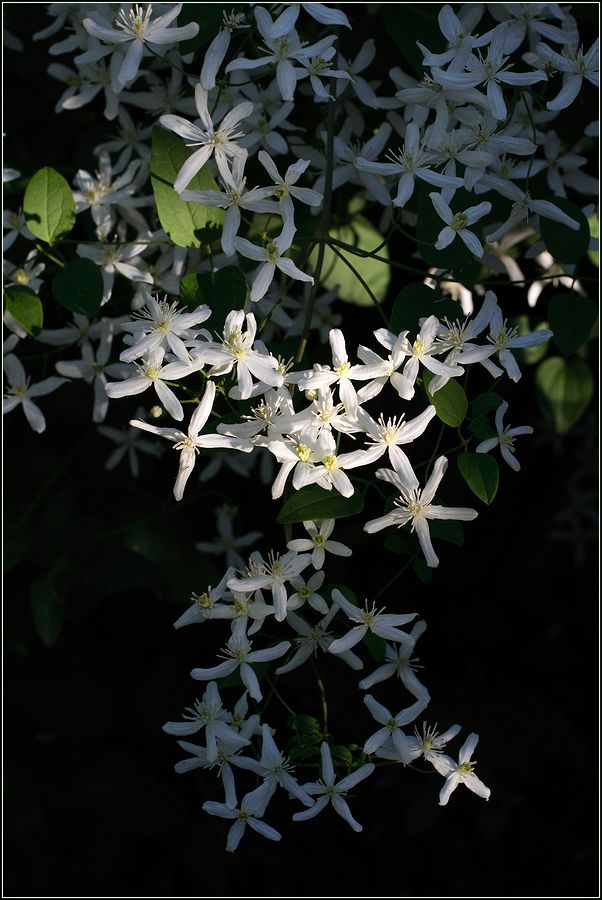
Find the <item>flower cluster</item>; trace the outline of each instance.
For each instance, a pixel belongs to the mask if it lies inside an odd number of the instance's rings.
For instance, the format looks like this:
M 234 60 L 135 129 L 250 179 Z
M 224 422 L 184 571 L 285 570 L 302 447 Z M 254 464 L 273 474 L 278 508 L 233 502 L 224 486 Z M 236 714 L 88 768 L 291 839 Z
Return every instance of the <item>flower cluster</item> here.
M 50 46 L 49 75 L 66 86 L 55 107 L 60 114 L 100 101 L 113 133 L 95 148 L 97 171 L 77 170 L 69 189 L 79 230 L 75 260 L 95 268 L 100 287 L 95 310 L 48 318 L 41 329 L 22 319 L 18 302 L 6 305 L 4 414 L 20 404 L 34 432 L 47 426 L 35 399 L 77 379 L 92 387 L 92 417 L 100 435 L 116 444 L 105 464 L 110 470 L 127 457 L 134 478 L 142 471 L 136 451 L 159 456 L 162 437 L 179 453 L 173 496 L 181 502 L 196 466 L 201 484 L 216 477 L 222 466 L 245 478 L 256 464 L 273 501 L 321 488 L 322 499 L 344 502 L 373 490 L 378 496 L 378 515 L 361 522 L 367 536 L 396 525 L 408 539 L 412 562 L 438 567 L 429 522 L 474 520 L 473 507 L 448 505 L 439 493 L 449 462 L 431 425 L 454 390 L 464 396 L 469 376 L 481 378 L 489 405 L 471 421 L 471 437 L 459 433 L 463 452 L 476 440 L 475 455 L 495 451 L 516 472 L 515 440 L 534 428 L 503 425 L 510 404 L 491 389 L 511 388 L 522 378 L 517 352 L 540 347 L 553 335 L 549 327 L 527 328 L 504 312 L 500 293 L 457 280 L 467 267 L 524 280 L 517 259 L 537 258 L 582 292 L 570 266 L 556 263 L 539 240 L 552 222 L 575 234 L 583 229 L 582 199 L 598 195 L 581 139 L 568 144 L 554 120 L 597 82 L 597 42 L 584 51 L 571 10 L 557 4 L 445 5 L 438 14 L 440 53 L 418 42 L 423 74 L 417 79 L 397 67 L 373 77 L 376 43 L 366 39 L 351 61 L 346 48 L 354 17 L 324 4 L 249 5 L 227 14 L 200 54 L 187 50 L 200 25 L 183 19 L 183 4 L 68 4 L 50 4 L 51 24 L 33 40 L 65 35 Z M 442 777 L 441 806 L 460 783 L 487 800 L 490 792 L 473 772 L 477 734 L 468 735 L 455 761 L 444 752 L 460 726 L 442 732 L 420 720 L 431 698 L 418 676 L 414 647 L 427 625 L 413 613 L 377 606 L 381 591 L 360 605 L 350 591 L 325 578 L 334 558 L 347 558 L 353 550 L 333 537 L 337 513 L 299 515 L 303 536 L 287 528 L 285 546 L 264 556 L 257 548 L 262 532 L 234 536 L 235 508 L 220 502 L 215 541 L 196 544 L 202 553 L 226 557 L 223 578 L 193 598 L 175 628 L 226 619 L 230 630 L 217 663 L 193 668 L 191 678 L 206 684 L 201 697 L 164 731 L 179 738 L 186 754 L 175 770 L 217 769 L 224 798 L 204 803 L 205 812 L 230 821 L 226 849 L 234 851 L 248 827 L 272 841 L 281 836 L 263 817 L 279 787 L 302 806 L 291 817 L 304 822 L 331 806 L 356 832 L 361 830 L 348 805 L 347 794 L 374 772 L 375 760 L 408 766 L 421 757 Z M 341 754 L 324 720 L 311 742 L 316 781 L 299 782 L 294 757 L 265 716 L 278 680 L 322 654 L 363 674 L 357 686 L 377 727 L 357 740 L 361 752 Z M 386 316 L 368 280 L 358 277 L 385 322 L 353 350 L 337 281 L 329 280 L 325 254 L 357 275 L 353 262 L 365 256 L 425 278 L 420 313 Z M 35 222 L 18 209 L 4 213 L 5 284 L 34 297 L 44 291 L 54 256 L 40 250 Z M 67 352 L 51 375 L 32 384 L 15 350 L 32 337 L 44 348 Z M 385 240 L 376 249 L 341 241 L 356 209 L 375 220 Z M 427 269 L 379 255 L 395 232 L 408 230 Z M 115 401 L 144 393 L 151 402 L 119 427 L 102 423 L 128 406 Z M 404 694 L 392 712 L 366 690 L 397 678 Z M 440 307 L 446 285 L 460 301 L 454 315 Z M 360 651 L 373 648 L 380 664 L 366 675 Z M 239 685 L 237 701 L 223 705 L 224 678 Z M 585 138 L 593 142 L 598 125 L 590 123 Z

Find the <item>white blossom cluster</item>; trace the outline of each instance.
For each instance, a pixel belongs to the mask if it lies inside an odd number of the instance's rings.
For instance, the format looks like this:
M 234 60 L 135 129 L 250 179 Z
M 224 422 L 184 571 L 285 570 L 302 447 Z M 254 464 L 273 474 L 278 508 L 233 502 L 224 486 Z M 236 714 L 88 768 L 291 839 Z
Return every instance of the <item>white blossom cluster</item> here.
M 429 568 L 440 563 L 431 542 L 429 520 L 473 520 L 475 509 L 443 505 L 438 494 L 448 461 L 434 451 L 422 487 L 409 445 L 424 435 L 436 413 L 432 398 L 475 364 L 495 378 L 522 378 L 514 351 L 535 347 L 551 338 L 549 328 L 522 335 L 508 322 L 492 290 L 478 302 L 466 288 L 457 320 L 430 315 L 400 333 L 381 327 L 350 356 L 334 290 L 320 291 L 318 267 L 299 251 L 299 222 L 311 221 L 318 242 L 327 240 L 323 220 L 334 192 L 352 184 L 362 202 L 375 208 L 385 231 L 392 222 L 413 228 L 417 217 L 407 208 L 422 183 L 442 226 L 434 247 L 442 251 L 457 240 L 492 270 L 523 278 L 515 256 L 529 244 L 531 256 L 545 251 L 537 239 L 542 217 L 577 231 L 580 223 L 528 185 L 543 172 L 554 196 L 598 194 L 578 142 L 567 147 L 554 129 L 554 120 L 577 99 L 586 82 L 598 86 L 597 41 L 585 51 L 569 7 L 559 4 L 470 4 L 441 8 L 439 26 L 448 48 L 438 54 L 420 44 L 424 71 L 421 81 L 393 67 L 388 85 L 369 77 L 377 46 L 368 38 L 351 62 L 339 48 L 352 25 L 345 11 L 317 3 L 249 6 L 228 16 L 203 54 L 182 52 L 180 45 L 198 34 L 198 23 L 176 24 L 184 4 L 54 3 L 47 7 L 53 23 L 33 40 L 55 37 L 48 73 L 66 86 L 55 107 L 59 114 L 102 100 L 111 138 L 96 147 L 97 171 L 78 170 L 72 186 L 78 215 L 91 215 L 97 242 L 79 242 L 76 254 L 98 266 L 103 280 L 102 314 L 92 321 L 77 313 L 65 327 L 45 328 L 36 337 L 40 343 L 80 354 L 56 363 L 57 374 L 32 385 L 14 350 L 28 333 L 6 312 L 4 413 L 20 404 L 33 430 L 43 432 L 46 419 L 33 399 L 78 378 L 93 386 L 92 417 L 101 435 L 117 444 L 106 462 L 111 469 L 127 456 L 134 477 L 141 471 L 136 451 L 157 455 L 159 443 L 140 437 L 141 430 L 168 440 L 180 456 L 173 496 L 180 501 L 202 450 L 201 480 L 214 477 L 222 462 L 245 476 L 258 459 L 274 500 L 312 484 L 350 498 L 361 484 L 379 480 L 394 487 L 393 506 L 362 526 L 367 533 L 409 525 Z M 405 732 L 424 712 L 431 697 L 417 678 L 413 652 L 425 623 L 401 631 L 417 614 L 388 613 L 369 600 L 357 607 L 339 589 L 324 589 L 327 554 L 349 557 L 351 550 L 332 538 L 335 520 L 305 521 L 305 536 L 289 540 L 285 552 L 239 554 L 262 536 L 258 532 L 235 539 L 229 509 L 218 509 L 218 541 L 199 545 L 203 553 L 225 553 L 228 569 L 218 585 L 195 598 L 175 627 L 217 619 L 231 622 L 221 662 L 190 673 L 208 686 L 182 720 L 165 725 L 166 732 L 181 737 L 202 733 L 204 744 L 179 743 L 189 755 L 175 769 L 218 768 L 225 800 L 204 803 L 205 811 L 232 821 L 226 848 L 234 851 L 248 826 L 270 840 L 281 835 L 262 820 L 279 786 L 303 806 L 292 818 L 304 822 L 329 804 L 359 832 L 345 797 L 375 769 L 373 758 L 408 764 L 423 756 L 445 780 L 439 796 L 442 806 L 460 782 L 487 800 L 489 791 L 474 773 L 475 734 L 468 735 L 456 762 L 443 752 L 459 725 L 440 734 L 429 725 Z M 278 678 L 325 652 L 358 671 L 365 665 L 355 651 L 369 633 L 384 641 L 383 664 L 359 682 L 360 691 L 396 676 L 413 701 L 395 714 L 367 693 L 364 702 L 379 728 L 362 741 L 364 762 L 337 779 L 329 742 L 320 742 L 321 780 L 300 784 L 260 710 L 264 690 L 256 668 L 275 662 Z M 158 221 L 149 181 L 153 125 L 174 133 L 191 151 L 172 185 L 183 201 L 225 211 L 218 246 L 197 249 L 175 246 Z M 221 327 L 208 304 L 186 310 L 176 298 L 184 274 L 215 273 L 232 264 L 245 273 L 248 294 L 243 308 L 230 308 Z M 314 338 L 330 345 L 331 361 L 303 368 L 271 352 L 272 338 Z M 477 454 L 498 450 L 512 469 L 519 470 L 513 442 L 534 429 L 505 425 L 506 401 L 495 412 L 495 435 L 476 445 Z M 111 401 L 151 391 L 150 419 L 168 415 L 175 425 L 154 425 L 143 410 L 121 430 L 104 424 Z M 5 283 L 41 290 L 47 263 L 35 248 L 23 258 L 4 262 Z M 4 213 L 4 252 L 34 240 L 21 211 Z M 237 673 L 245 691 L 230 710 L 222 705 L 218 680 Z M 116 287 L 129 283 L 129 314 L 113 315 Z M 483 195 L 511 202 L 504 220 L 491 222 L 492 202 Z M 223 395 L 239 421 L 222 423 L 216 408 Z M 215 187 L 202 190 L 189 186 L 199 171 L 213 175 Z M 277 644 L 260 635 L 265 621 L 284 629 Z M 460 189 L 472 198 L 454 211 Z M 308 126 L 310 103 L 319 124 Z M 486 13 L 496 24 L 479 28 Z M 247 187 L 250 171 L 261 183 Z M 585 133 L 597 137 L 597 122 Z

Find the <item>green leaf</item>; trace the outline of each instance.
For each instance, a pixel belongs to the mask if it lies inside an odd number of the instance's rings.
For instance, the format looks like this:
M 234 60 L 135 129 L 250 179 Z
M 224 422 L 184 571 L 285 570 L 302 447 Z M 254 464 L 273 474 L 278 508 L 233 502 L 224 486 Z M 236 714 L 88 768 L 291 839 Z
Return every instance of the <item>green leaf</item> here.
M 227 5 L 211 2 L 213 3 L 184 3 L 177 20 L 178 27 L 182 27 L 191 22 L 199 23 L 199 30 L 196 36 L 185 41 L 179 43 L 178 50 L 182 56 L 195 51 L 209 42 L 216 36 L 222 25 L 224 11 L 240 12 L 245 7 L 241 4 Z
M 32 176 L 25 191 L 23 205 L 25 221 L 29 229 L 34 235 L 47 243 L 52 244 L 66 236 L 73 228 L 76 216 L 76 207 L 71 188 L 65 178 L 53 168 L 47 167 L 41 169 Z
M 354 273 L 328 245 L 325 250 L 320 282 L 327 290 L 338 288 L 338 299 L 359 306 L 374 306 L 373 301 Z M 390 269 L 387 263 L 368 257 L 363 257 L 337 247 L 338 252 L 350 263 L 368 285 L 378 301 L 381 304 L 386 297 L 390 281 Z M 356 215 L 351 224 L 329 230 L 329 236 L 365 251 L 372 251 L 382 243 L 382 237 L 367 219 L 360 215 Z M 316 247 L 310 256 L 310 263 L 315 270 L 319 251 Z M 389 252 L 386 246 L 379 249 L 378 256 L 389 259 Z
M 487 454 L 480 453 L 464 452 L 457 459 L 458 467 L 464 479 L 474 494 L 487 505 L 491 504 L 497 492 L 499 480 L 499 468 L 495 459 Z
M 554 333 L 554 341 L 560 351 L 566 356 L 572 355 L 587 341 L 598 318 L 598 309 L 596 304 L 590 299 L 574 292 L 556 295 L 552 298 L 549 305 L 549 317 L 550 327 Z
M 65 610 L 64 604 L 57 592 L 43 576 L 36 579 L 31 586 L 30 595 L 30 601 L 36 633 L 47 647 L 52 647 L 56 642 L 60 634 L 63 622 Z
M 553 196 L 552 200 L 555 205 L 580 224 L 579 230 L 574 230 L 564 225 L 540 216 L 540 232 L 547 249 L 556 261 L 567 264 L 576 264 L 583 258 L 589 249 L 590 233 L 588 221 L 581 210 L 573 203 L 561 197 Z
M 429 386 L 435 375 L 429 371 L 424 371 L 423 379 L 429 401 L 433 405 L 440 420 L 451 427 L 459 427 L 466 415 L 468 408 L 468 400 L 464 389 L 457 383 L 457 379 L 451 379 L 438 391 L 432 396 L 429 391 Z
M 408 544 L 406 539 L 401 533 L 394 533 L 392 534 L 387 534 L 384 540 L 384 548 L 397 555 L 405 555 L 408 551 Z
M 431 536 L 461 547 L 464 543 L 464 530 L 462 525 L 459 521 L 449 520 L 432 520 L 428 522 Z
M 296 492 L 285 502 L 276 519 L 278 524 L 290 524 L 305 521 L 320 521 L 326 519 L 335 519 L 353 516 L 362 512 L 364 508 L 364 501 L 362 495 L 356 492 L 349 498 L 345 498 L 335 490 L 327 491 L 315 485 L 309 485 Z
M 71 311 L 93 318 L 99 311 L 104 289 L 102 275 L 98 266 L 89 259 L 79 258 L 67 264 L 57 272 L 52 281 L 51 286 L 53 296 L 63 307 Z
M 183 140 L 175 134 L 157 126 L 152 131 L 151 181 L 159 218 L 162 226 L 173 242 L 178 246 L 199 248 L 204 244 L 209 244 L 220 237 L 224 213 L 221 209 L 208 207 L 203 204 L 182 201 L 174 189 L 173 185 L 182 166 L 195 150 L 187 148 Z M 187 188 L 197 190 L 219 190 L 207 166 L 204 166 L 191 181 Z
M 473 418 L 468 427 L 470 432 L 476 437 L 482 440 L 496 436 L 497 432 L 491 423 L 489 413 L 483 412 Z
M 25 330 L 28 334 L 36 336 L 42 328 L 43 320 L 43 308 L 39 297 L 29 288 L 23 285 L 12 285 L 5 290 L 4 295 L 5 308 L 12 316 Z
M 488 412 L 495 412 L 499 406 L 503 402 L 503 398 L 498 394 L 492 391 L 489 391 L 474 399 L 471 403 L 473 415 L 476 416 Z
M 212 311 L 212 316 L 208 324 L 212 332 L 221 333 L 227 314 L 232 310 L 244 308 L 247 295 L 247 284 L 243 271 L 235 266 L 227 266 L 217 271 L 209 273 L 193 273 L 186 276 L 180 282 L 180 296 L 184 304 L 192 311 L 202 304 L 208 305 Z
M 379 663 L 384 661 L 386 654 L 386 644 L 385 640 L 372 632 L 369 629 L 364 636 L 363 641 L 366 645 L 373 659 Z
M 599 238 L 599 219 L 597 213 L 593 212 L 588 221 L 590 232 L 590 236 L 593 238 Z M 588 249 L 587 255 L 591 262 L 597 267 L 599 267 L 599 250 Z
M 407 285 L 402 289 L 394 302 L 389 325 L 390 329 L 395 335 L 407 330 L 414 336 L 420 330 L 419 319 L 428 317 L 434 314 L 441 320 L 447 318 L 452 321 L 456 319 L 463 320 L 464 314 L 461 305 L 457 302 L 450 299 L 442 299 L 438 293 L 421 282 L 415 282 Z
M 591 404 L 594 392 L 594 381 L 591 369 L 587 362 L 577 357 L 566 360 L 561 357 L 550 357 L 542 362 L 536 370 L 535 381 L 542 410 L 553 426 L 558 434 L 567 434 Z
M 429 584 L 433 578 L 433 573 L 431 569 L 423 558 L 417 558 L 412 564 L 412 568 L 422 583 Z
M 387 31 L 402 52 L 402 58 L 410 64 L 418 76 L 422 78 L 424 74 L 423 56 L 416 44 L 417 40 L 427 45 L 432 52 L 442 52 L 446 46 L 445 40 L 438 26 L 437 17 L 442 5 L 438 4 L 402 4 L 386 3 L 380 5 L 379 12 L 384 22 Z

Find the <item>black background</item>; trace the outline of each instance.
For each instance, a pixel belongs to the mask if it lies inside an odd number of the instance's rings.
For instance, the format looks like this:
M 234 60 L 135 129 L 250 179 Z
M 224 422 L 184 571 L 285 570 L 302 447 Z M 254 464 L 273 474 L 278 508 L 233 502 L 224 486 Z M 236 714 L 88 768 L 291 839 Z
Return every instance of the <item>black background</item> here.
M 596 472 L 596 421 L 590 414 L 564 439 L 555 438 L 533 401 L 532 369 L 526 368 L 522 382 L 501 391 L 511 403 L 513 424 L 533 423 L 537 435 L 516 445 L 524 470 L 517 475 L 502 464 L 500 493 L 490 508 L 476 502 L 480 518 L 466 525 L 464 548 L 437 543 L 442 564 L 425 586 L 409 571 L 385 597 L 389 609 L 420 612 L 429 626 L 419 645 L 424 681 L 434 698 L 427 717 L 444 728 L 458 721 L 464 730 L 449 749 L 454 753 L 470 730 L 480 734 L 477 772 L 493 792 L 488 804 L 461 787 L 443 810 L 436 805 L 441 777 L 384 766 L 357 790 L 349 805 L 365 831 L 357 836 L 329 809 L 308 824 L 289 821 L 297 806 L 278 796 L 265 816 L 284 836 L 276 845 L 248 832 L 235 856 L 225 853 L 225 824 L 200 810 L 205 799 L 221 800 L 221 787 L 211 773 L 175 776 L 172 765 L 184 755 L 160 728 L 199 695 L 187 673 L 193 665 L 207 665 L 227 634 L 218 626 L 173 631 L 172 623 L 212 570 L 193 547 L 197 540 L 211 540 L 214 518 L 194 478 L 182 505 L 176 506 L 170 495 L 175 466 L 169 452 L 157 462 L 145 458 L 139 483 L 133 483 L 125 467 L 107 474 L 102 466 L 111 449 L 90 424 L 91 396 L 84 385 L 71 385 L 44 400 L 48 431 L 34 436 L 17 410 L 6 422 L 5 458 L 6 520 L 10 540 L 28 540 L 30 549 L 5 578 L 5 893 L 10 895 L 393 896 L 431 895 L 588 896 L 597 891 L 598 622 L 595 538 L 572 531 L 572 540 L 553 540 L 555 514 L 569 508 L 584 521 L 592 511 Z M 32 44 L 28 35 L 47 24 L 43 6 L 10 4 L 7 25 L 26 42 L 25 54 L 6 53 L 5 163 L 29 175 L 42 165 L 54 165 L 70 179 L 77 167 L 90 168 L 89 149 L 111 131 L 95 104 L 75 114 L 52 112 L 61 87 L 46 75 L 47 43 Z M 353 519 L 337 526 L 336 537 L 354 547 L 354 557 L 329 569 L 329 580 L 349 583 L 361 599 L 386 584 L 400 560 L 382 550 L 380 536 L 364 537 Z M 67 551 L 71 563 L 63 587 L 68 602 L 66 622 L 56 647 L 45 649 L 32 629 L 29 586 Z M 222 489 L 240 501 L 237 529 L 265 531 L 265 550 L 283 543 L 266 487 L 230 474 L 210 485 L 209 504 L 219 503 Z M 349 672 L 330 660 L 325 665 L 333 733 L 339 742 L 362 740 L 374 729 Z M 319 717 L 318 695 L 309 673 L 290 675 L 289 703 Z M 373 312 L 342 306 L 350 348 L 381 324 Z M 447 502 L 471 504 L 452 463 L 444 491 Z M 506 313 L 527 311 L 523 293 L 508 288 L 499 298 Z M 399 691 L 388 682 L 375 695 L 397 710 Z M 127 400 L 111 405 L 110 424 L 125 421 Z M 32 503 L 27 529 L 15 531 L 15 524 Z M 287 718 L 274 711 L 279 740 Z M 577 479 L 582 490 L 577 501 L 569 490 Z M 410 252 L 400 243 L 393 253 Z

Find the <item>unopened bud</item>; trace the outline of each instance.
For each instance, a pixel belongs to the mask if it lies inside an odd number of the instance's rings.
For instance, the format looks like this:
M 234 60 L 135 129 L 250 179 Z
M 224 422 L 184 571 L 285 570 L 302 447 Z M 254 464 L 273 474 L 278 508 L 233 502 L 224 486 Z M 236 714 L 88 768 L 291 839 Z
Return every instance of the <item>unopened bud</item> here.
M 163 409 L 160 405 L 156 405 L 151 408 L 150 413 L 151 417 L 155 419 L 156 419 L 160 418 L 163 414 Z
M 314 389 L 309 389 L 304 392 L 305 396 L 308 401 L 313 401 L 317 399 L 318 397 L 318 390 Z

